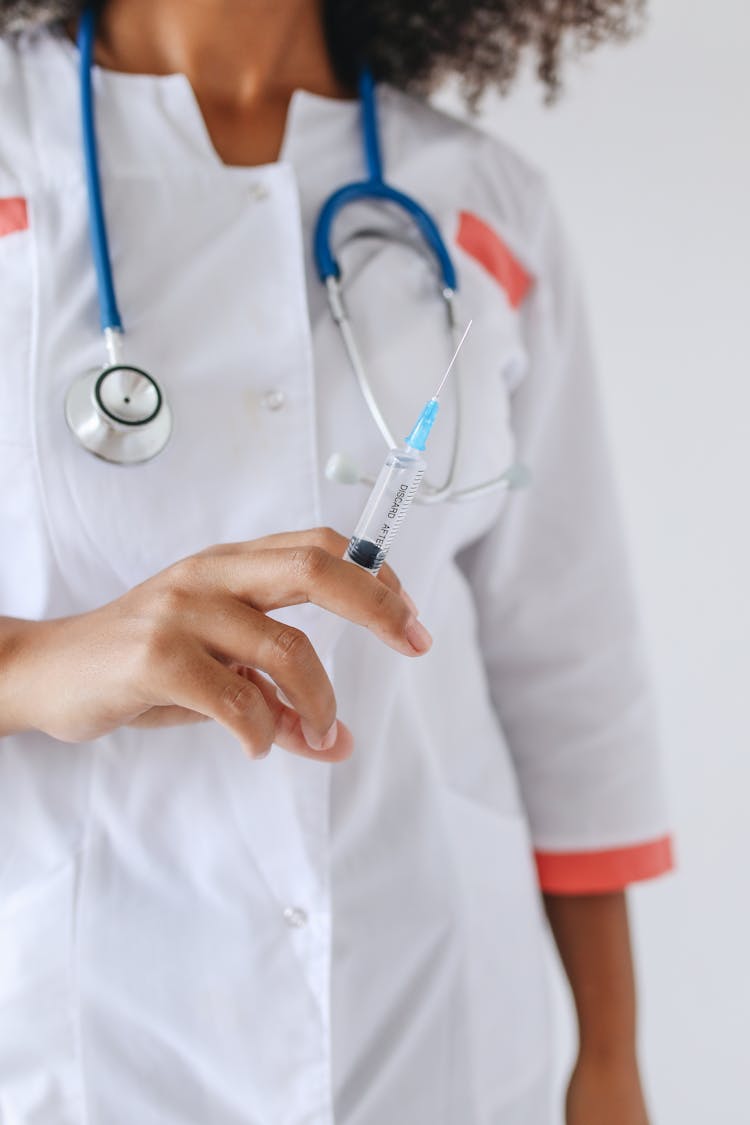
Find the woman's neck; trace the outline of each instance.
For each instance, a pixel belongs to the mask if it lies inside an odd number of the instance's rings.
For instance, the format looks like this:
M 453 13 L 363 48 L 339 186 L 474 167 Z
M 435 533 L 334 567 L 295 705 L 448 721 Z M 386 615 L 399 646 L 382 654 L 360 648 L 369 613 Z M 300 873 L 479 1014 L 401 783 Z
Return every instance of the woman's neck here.
M 335 78 L 326 47 L 319 0 L 108 0 L 100 17 L 95 60 L 106 68 L 127 72 L 159 74 L 184 73 L 192 85 L 214 145 L 222 159 L 229 164 L 258 164 L 276 160 L 281 145 L 291 92 L 300 87 L 325 96 L 343 97 L 348 95 Z

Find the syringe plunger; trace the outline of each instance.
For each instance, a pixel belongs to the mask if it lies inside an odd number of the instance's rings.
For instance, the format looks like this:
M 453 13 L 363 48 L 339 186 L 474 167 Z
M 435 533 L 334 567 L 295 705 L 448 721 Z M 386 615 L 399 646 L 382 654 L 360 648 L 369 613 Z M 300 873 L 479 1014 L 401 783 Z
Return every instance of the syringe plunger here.
M 418 488 L 425 470 L 426 465 L 415 448 L 408 445 L 403 448 L 389 452 L 345 552 L 345 558 L 374 574 L 378 573 Z

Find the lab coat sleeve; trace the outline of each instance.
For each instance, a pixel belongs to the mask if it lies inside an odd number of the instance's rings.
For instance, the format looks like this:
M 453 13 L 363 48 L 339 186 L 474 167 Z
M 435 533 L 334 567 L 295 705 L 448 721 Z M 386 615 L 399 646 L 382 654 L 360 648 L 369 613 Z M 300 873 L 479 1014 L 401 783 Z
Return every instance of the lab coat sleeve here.
M 531 487 L 513 494 L 495 528 L 468 552 L 465 562 L 476 596 L 481 643 L 494 702 L 513 757 L 532 834 L 541 886 L 545 892 L 574 894 L 614 891 L 633 881 L 658 875 L 672 866 L 653 706 L 579 286 L 554 209 L 545 199 L 529 251 L 534 282 L 519 312 L 530 365 L 511 401 L 517 461 L 532 470 Z

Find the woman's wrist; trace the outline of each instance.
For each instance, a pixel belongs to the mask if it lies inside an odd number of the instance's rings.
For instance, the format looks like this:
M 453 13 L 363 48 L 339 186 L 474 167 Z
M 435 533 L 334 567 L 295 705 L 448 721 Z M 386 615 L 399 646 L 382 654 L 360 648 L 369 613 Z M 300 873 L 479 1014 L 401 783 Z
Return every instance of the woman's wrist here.
M 637 1066 L 637 1032 L 635 1018 L 635 1000 L 627 985 L 618 973 L 611 982 L 599 983 L 585 997 L 586 987 L 579 982 L 574 994 L 578 1018 L 579 1044 L 579 1058 L 602 1069 L 627 1070 Z M 622 965 L 622 975 L 627 974 L 629 966 Z
M 593 1057 L 584 1049 L 578 1058 L 570 1080 L 566 1101 L 566 1125 L 649 1125 L 649 1117 L 638 1066 L 634 1051 L 630 1051 L 628 1057 Z
M 631 1072 L 638 1069 L 637 1047 L 633 1038 L 614 1035 L 602 1035 L 597 1031 L 593 1033 L 579 1024 L 579 1040 L 578 1061 L 596 1069 L 614 1074 Z
M 0 736 L 35 729 L 33 700 L 35 695 L 34 687 L 41 688 L 39 673 L 33 670 L 34 657 L 53 623 L 11 618 L 0 618 Z

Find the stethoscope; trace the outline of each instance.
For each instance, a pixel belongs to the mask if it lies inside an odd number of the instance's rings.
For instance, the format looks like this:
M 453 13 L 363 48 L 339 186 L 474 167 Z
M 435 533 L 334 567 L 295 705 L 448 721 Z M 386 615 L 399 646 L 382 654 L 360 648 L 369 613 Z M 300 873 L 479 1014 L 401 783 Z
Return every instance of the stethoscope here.
M 101 326 L 107 360 L 102 368 L 87 372 L 72 383 L 65 400 L 65 412 L 69 427 L 84 448 L 106 461 L 124 465 L 144 462 L 161 452 L 168 442 L 173 427 L 169 405 L 156 379 L 144 369 L 123 362 L 124 330 L 117 303 L 103 206 L 94 118 L 92 82 L 92 62 L 96 20 L 94 10 L 88 7 L 81 16 L 78 32 L 81 122 L 88 203 L 90 241 L 96 274 Z
M 146 462 L 164 449 L 172 431 L 172 416 L 166 396 L 152 374 L 124 361 L 124 330 L 117 303 L 103 207 L 93 104 L 92 73 L 96 15 L 91 7 L 82 13 L 78 29 L 80 104 L 91 250 L 96 274 L 98 299 L 106 359 L 105 365 L 75 379 L 66 396 L 65 413 L 71 431 L 86 450 L 107 461 L 122 465 Z M 390 449 L 399 445 L 377 402 L 345 303 L 341 269 L 332 249 L 332 231 L 336 219 L 348 204 L 374 201 L 398 207 L 412 220 L 436 268 L 439 296 L 444 305 L 450 343 L 455 343 L 458 328 L 455 306 L 457 278 L 453 260 L 434 220 L 417 201 L 384 181 L 378 125 L 375 86 L 368 70 L 360 75 L 359 88 L 367 179 L 340 187 L 323 203 L 314 232 L 314 256 L 318 274 L 326 290 L 330 311 L 339 331 L 357 383 L 376 426 Z M 426 503 L 472 498 L 500 488 L 516 488 L 526 483 L 524 471 L 515 466 L 499 476 L 471 488 L 454 489 L 461 430 L 459 411 L 460 395 L 457 388 L 453 443 L 446 480 L 438 486 L 424 482 L 417 498 Z M 328 461 L 327 476 L 344 483 L 369 482 L 347 457 L 337 453 Z

